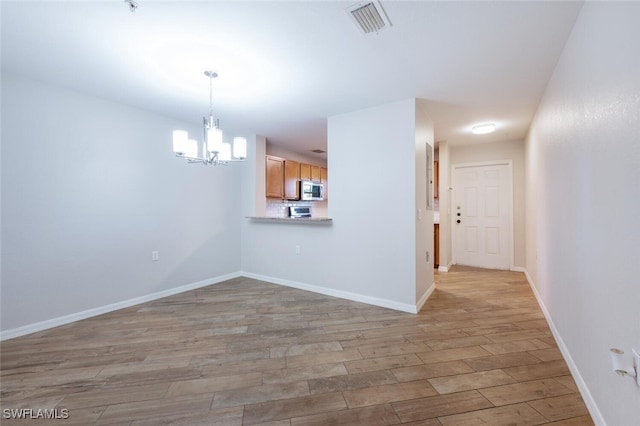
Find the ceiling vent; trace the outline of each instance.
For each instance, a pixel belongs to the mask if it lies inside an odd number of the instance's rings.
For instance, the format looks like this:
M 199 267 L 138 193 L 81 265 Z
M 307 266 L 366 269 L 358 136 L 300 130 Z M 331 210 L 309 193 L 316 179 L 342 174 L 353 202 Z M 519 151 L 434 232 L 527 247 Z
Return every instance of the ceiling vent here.
M 378 1 L 364 1 L 350 6 L 347 10 L 362 31 L 366 34 L 379 31 L 383 29 L 392 26 L 382 7 Z

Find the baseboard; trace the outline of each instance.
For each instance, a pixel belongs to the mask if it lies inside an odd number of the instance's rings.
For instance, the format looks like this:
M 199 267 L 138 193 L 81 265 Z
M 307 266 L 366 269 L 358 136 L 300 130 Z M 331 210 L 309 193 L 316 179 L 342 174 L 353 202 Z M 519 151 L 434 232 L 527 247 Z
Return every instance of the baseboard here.
M 440 272 L 448 272 L 452 267 L 453 266 L 453 262 L 450 262 L 446 265 L 439 265 L 438 270 Z
M 251 278 L 276 284 L 340 298 L 353 301 L 414 314 L 418 312 L 417 306 L 393 301 L 386 299 L 378 298 L 355 293 L 327 288 L 305 283 L 288 280 L 257 274 L 246 272 L 241 272 L 240 275 Z
M 155 300 L 180 293 L 218 283 L 241 276 L 241 273 L 236 272 L 170 289 L 131 299 L 63 316 L 3 331 L 0 332 L 0 341 L 22 336 L 67 324 L 84 319 L 107 313 L 139 304 Z
M 552 319 L 526 268 L 522 268 L 526 278 L 532 290 L 543 313 L 551 331 L 566 362 L 588 410 L 595 424 L 601 426 L 606 426 L 606 423 L 591 394 L 575 363 L 572 358 L 568 349 L 554 324 Z
M 435 283 L 432 283 L 416 305 L 406 304 L 386 299 L 378 298 L 355 293 L 338 290 L 256 274 L 245 272 L 236 272 L 209 279 L 123 301 L 35 323 L 0 332 L 0 341 L 22 336 L 49 329 L 110 312 L 181 293 L 243 276 L 277 284 L 340 298 L 414 314 L 417 314 L 435 289 Z
M 435 289 L 436 287 L 435 282 L 433 282 L 423 295 L 418 302 L 416 306 L 416 313 L 420 312 L 420 311 L 424 305 Z
M 526 269 L 524 267 L 514 266 L 510 268 L 511 271 L 518 272 L 526 272 Z

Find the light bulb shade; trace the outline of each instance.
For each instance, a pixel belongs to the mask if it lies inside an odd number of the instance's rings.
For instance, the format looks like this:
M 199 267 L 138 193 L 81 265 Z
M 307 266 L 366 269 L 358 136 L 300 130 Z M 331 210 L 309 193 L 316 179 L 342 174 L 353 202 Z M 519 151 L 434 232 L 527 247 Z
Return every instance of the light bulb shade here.
M 198 156 L 198 142 L 195 140 L 191 139 L 186 142 L 185 155 L 186 157 L 193 158 L 197 158 Z
M 231 145 L 228 143 L 223 143 L 220 151 L 219 156 L 220 161 L 222 161 L 226 162 L 231 160 Z
M 473 134 L 486 134 L 494 132 L 497 126 L 493 123 L 482 123 L 484 124 L 479 124 L 472 127 L 471 129 Z
M 218 153 L 221 151 L 223 142 L 223 135 L 221 130 L 217 128 L 211 128 L 207 130 L 207 145 L 208 143 L 207 149 L 209 152 Z
M 185 153 L 187 143 L 188 139 L 188 132 L 183 130 L 173 130 L 173 149 L 174 153 Z
M 247 155 L 247 142 L 245 138 L 243 137 L 235 137 L 233 140 L 233 156 L 236 158 L 241 159 L 245 159 Z

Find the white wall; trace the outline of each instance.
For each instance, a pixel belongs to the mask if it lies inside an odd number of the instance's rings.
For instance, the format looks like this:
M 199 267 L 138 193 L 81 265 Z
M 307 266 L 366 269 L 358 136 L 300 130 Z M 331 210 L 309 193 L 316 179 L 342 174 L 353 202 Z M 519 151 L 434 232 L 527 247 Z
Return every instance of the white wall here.
M 450 216 L 451 212 L 450 181 L 449 171 L 451 167 L 450 160 L 450 143 L 443 141 L 439 143 L 438 151 L 439 155 L 439 204 L 440 218 L 439 263 L 441 270 L 447 270 L 451 265 L 452 260 L 451 243 L 451 221 Z
M 452 174 L 453 166 L 457 164 L 501 160 L 512 160 L 513 170 L 513 231 L 514 267 L 522 269 L 525 265 L 525 249 L 526 245 L 525 218 L 526 214 L 525 207 L 525 154 L 524 141 L 510 141 L 504 142 L 484 143 L 473 145 L 450 146 L 450 159 L 451 165 L 448 173 Z
M 274 224 L 246 221 L 243 229 L 242 260 L 244 272 L 252 276 L 274 279 L 290 285 L 304 285 L 325 293 L 359 297 L 362 301 L 408 310 L 416 303 L 416 104 L 413 99 L 328 118 L 328 159 L 331 189 L 329 216 L 334 219 L 331 225 Z M 295 254 L 295 245 L 301 246 L 301 254 Z
M 612 372 L 608 351 L 613 346 L 629 352 L 633 346 L 640 350 L 640 257 L 637 252 L 640 238 L 640 55 L 638 50 L 640 3 L 585 2 L 541 102 L 527 141 L 527 270 L 577 378 L 596 423 L 622 426 L 638 424 L 640 417 L 640 389 L 631 379 L 619 377 Z
M 433 164 L 435 152 L 434 145 L 434 125 L 428 113 L 425 100 L 417 99 L 415 103 L 415 171 L 414 175 L 415 185 L 415 230 L 416 239 L 415 244 L 415 266 L 416 270 L 415 285 L 415 298 L 419 308 L 423 305 L 431 291 L 435 288 L 434 269 L 434 251 L 433 198 L 434 189 L 433 183 L 429 182 L 428 169 L 433 169 Z M 431 210 L 427 210 L 427 185 L 429 185 L 429 193 Z M 427 158 L 427 144 L 432 157 Z
M 172 156 L 171 130 L 189 125 L 133 108 L 19 77 L 2 74 L 2 331 L 6 331 L 207 280 L 237 272 L 240 268 L 240 200 L 236 195 L 239 190 L 240 169 L 233 166 L 216 168 L 191 165 Z M 151 262 L 152 250 L 159 251 L 161 261 Z M 187 130 L 195 135 L 202 133 L 197 124 Z

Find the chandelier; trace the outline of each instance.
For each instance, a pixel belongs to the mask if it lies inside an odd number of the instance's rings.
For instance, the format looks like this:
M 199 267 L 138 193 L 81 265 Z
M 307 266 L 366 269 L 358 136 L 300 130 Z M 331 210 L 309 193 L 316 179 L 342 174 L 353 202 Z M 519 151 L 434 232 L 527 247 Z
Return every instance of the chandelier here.
M 201 145 L 195 139 L 189 139 L 188 132 L 184 130 L 173 130 L 173 150 L 176 156 L 185 159 L 190 163 L 201 163 L 207 165 L 225 165 L 231 162 L 243 161 L 246 157 L 247 151 L 246 139 L 241 137 L 235 137 L 233 140 L 233 158 L 231 144 L 223 142 L 223 135 L 222 131 L 219 127 L 219 120 L 213 118 L 212 87 L 212 82 L 214 78 L 218 77 L 218 73 L 208 70 L 203 73 L 209 78 L 210 88 L 209 98 L 210 104 L 209 117 L 203 117 L 204 136 L 204 140 Z

